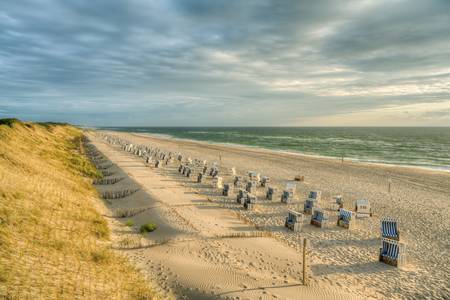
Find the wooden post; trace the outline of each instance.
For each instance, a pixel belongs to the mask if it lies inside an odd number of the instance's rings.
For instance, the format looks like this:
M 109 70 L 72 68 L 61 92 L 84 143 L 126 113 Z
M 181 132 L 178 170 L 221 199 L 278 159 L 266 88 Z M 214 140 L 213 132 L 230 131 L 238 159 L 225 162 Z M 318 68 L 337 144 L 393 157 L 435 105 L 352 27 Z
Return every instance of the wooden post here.
M 388 193 L 391 193 L 391 183 L 392 181 L 390 177 L 388 179 Z
M 305 237 L 303 240 L 303 285 L 307 285 L 308 283 L 307 265 L 307 250 L 309 243 L 309 242 Z

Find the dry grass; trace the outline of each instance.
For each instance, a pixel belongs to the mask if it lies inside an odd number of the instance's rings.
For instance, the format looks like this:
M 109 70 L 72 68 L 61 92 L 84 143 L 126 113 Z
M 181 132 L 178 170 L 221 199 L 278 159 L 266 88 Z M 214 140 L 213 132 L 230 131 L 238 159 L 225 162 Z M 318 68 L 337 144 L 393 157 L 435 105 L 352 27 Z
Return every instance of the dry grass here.
M 82 131 L 68 125 L 46 124 L 31 124 L 14 121 L 0 125 L 0 298 L 13 299 L 147 299 L 155 297 L 143 276 L 128 263 L 126 259 L 111 250 L 107 223 L 94 207 L 95 201 L 101 201 L 91 183 L 93 178 L 100 178 L 100 174 L 82 153 Z

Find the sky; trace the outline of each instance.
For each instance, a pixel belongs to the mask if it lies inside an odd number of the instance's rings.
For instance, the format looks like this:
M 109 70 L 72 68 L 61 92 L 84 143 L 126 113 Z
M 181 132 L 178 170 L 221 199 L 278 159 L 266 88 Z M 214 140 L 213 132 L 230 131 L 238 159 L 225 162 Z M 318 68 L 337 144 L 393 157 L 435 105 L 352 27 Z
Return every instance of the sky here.
M 93 126 L 450 126 L 450 0 L 444 0 L 291 0 L 245 0 L 79 0 L 73 1 L 51 0 L 0 1 L 0 118 L 11 117 L 35 121 L 54 121 Z

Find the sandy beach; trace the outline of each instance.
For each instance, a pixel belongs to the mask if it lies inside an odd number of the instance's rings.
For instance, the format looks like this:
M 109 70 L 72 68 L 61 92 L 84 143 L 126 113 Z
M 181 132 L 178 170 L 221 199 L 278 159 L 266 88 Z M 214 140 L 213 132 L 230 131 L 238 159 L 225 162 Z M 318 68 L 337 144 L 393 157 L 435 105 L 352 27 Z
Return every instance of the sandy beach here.
M 244 210 L 236 201 L 235 193 L 228 197 L 222 196 L 220 191 L 213 188 L 210 177 L 204 183 L 196 183 L 194 177 L 182 177 L 177 170 L 177 162 L 157 169 L 145 164 L 142 158 L 123 151 L 119 146 L 106 143 L 99 135 L 88 133 L 89 138 L 102 154 L 112 162 L 111 177 L 124 178 L 114 185 L 97 186 L 100 192 L 127 188 L 138 191 L 127 197 L 108 201 L 103 209 L 113 229 L 113 244 L 116 249 L 131 259 L 148 278 L 155 278 L 166 298 L 207 299 L 213 298 L 236 299 L 443 299 L 450 297 L 450 266 L 448 258 L 450 218 L 450 174 L 444 172 L 360 163 L 304 156 L 252 148 L 219 145 L 117 132 L 106 132 L 136 144 L 159 148 L 165 152 L 181 152 L 184 156 L 218 163 L 225 183 L 232 183 L 231 167 L 235 167 L 238 175 L 245 175 L 250 170 L 271 178 L 270 185 L 281 189 L 298 174 L 304 176 L 306 181 L 298 183 L 293 204 L 280 203 L 279 196 L 272 201 L 264 200 L 265 188 L 257 188 L 258 202 L 254 210 Z M 400 269 L 378 262 L 381 217 L 394 217 L 400 220 L 400 232 L 408 250 L 408 265 Z M 305 224 L 300 232 L 292 232 L 283 227 L 288 209 L 302 211 L 304 201 L 311 190 L 322 190 L 322 206 L 330 215 L 330 227 L 318 228 Z M 337 212 L 330 202 L 335 195 L 343 195 L 346 208 L 352 209 L 357 199 L 369 199 L 374 216 L 366 219 L 358 219 L 356 229 L 349 230 L 336 226 Z M 301 241 L 307 237 L 311 243 L 308 259 L 310 273 L 309 286 L 302 286 Z M 150 220 L 158 225 L 157 230 L 140 237 L 138 227 Z M 127 218 L 116 218 L 113 213 L 121 210 L 134 211 L 134 215 Z M 391 181 L 390 192 L 388 188 L 388 177 Z

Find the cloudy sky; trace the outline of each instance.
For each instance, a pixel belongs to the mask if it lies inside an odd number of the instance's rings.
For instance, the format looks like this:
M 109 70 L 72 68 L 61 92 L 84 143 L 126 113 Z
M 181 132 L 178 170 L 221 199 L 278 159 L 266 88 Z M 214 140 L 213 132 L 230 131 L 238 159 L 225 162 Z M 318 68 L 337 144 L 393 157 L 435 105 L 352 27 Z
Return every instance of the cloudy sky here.
M 243 0 L 74 0 L 5 0 L 0 2 L 0 117 L 18 117 L 22 119 L 62 121 L 88 125 L 143 125 L 156 126 L 203 125 L 220 126 L 225 125 L 338 126 L 353 125 L 450 126 L 450 0 L 327 0 L 321 1 Z

